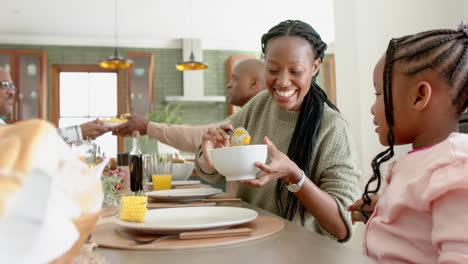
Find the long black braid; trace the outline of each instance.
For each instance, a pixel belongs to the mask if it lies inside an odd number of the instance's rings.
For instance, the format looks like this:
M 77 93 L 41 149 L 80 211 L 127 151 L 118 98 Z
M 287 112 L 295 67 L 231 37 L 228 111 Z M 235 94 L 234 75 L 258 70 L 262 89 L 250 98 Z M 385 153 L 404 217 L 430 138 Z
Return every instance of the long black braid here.
M 392 93 L 392 70 L 395 63 L 399 63 L 399 70 L 410 77 L 428 69 L 434 70 L 444 78 L 452 89 L 452 102 L 459 114 L 466 110 L 468 102 L 468 33 L 454 30 L 432 30 L 396 39 L 392 39 L 389 43 L 386 54 L 383 76 L 383 88 L 386 120 L 389 128 L 388 137 L 389 148 L 377 155 L 373 160 L 371 164 L 373 171 L 373 175 L 366 184 L 362 199 L 364 203 L 360 210 L 364 216 L 369 217 L 369 214 L 363 209 L 365 204 L 371 205 L 370 194 L 375 194 L 379 191 L 381 184 L 381 180 L 380 165 L 393 157 L 395 138 L 393 129 L 394 123 Z M 376 187 L 370 190 L 370 184 L 377 181 Z
M 384 103 L 385 105 L 385 114 L 389 130 L 387 137 L 389 148 L 377 155 L 372 161 L 371 166 L 373 171 L 373 175 L 366 184 L 364 193 L 362 197 L 364 204 L 360 207 L 361 212 L 364 216 L 369 217 L 369 212 L 366 212 L 363 208 L 365 204 L 370 205 L 371 201 L 369 194 L 377 194 L 381 185 L 381 178 L 380 167 L 382 163 L 387 161 L 394 156 L 394 135 L 393 130 L 394 120 L 393 116 L 392 85 L 392 70 L 394 61 L 393 57 L 396 47 L 396 40 L 392 39 L 389 44 L 386 55 L 383 78 Z M 377 184 L 374 189 L 370 189 L 370 185 L 377 180 Z
M 287 155 L 293 161 L 303 170 L 308 178 L 311 178 L 310 171 L 310 166 L 318 132 L 320 128 L 324 107 L 324 102 L 337 111 L 339 110 L 330 102 L 325 93 L 315 81 L 318 72 L 312 79 L 309 91 L 304 98 L 292 138 L 289 146 Z M 320 36 L 310 25 L 298 20 L 288 20 L 280 23 L 272 28 L 265 34 L 261 37 L 262 51 L 265 56 L 267 44 L 270 40 L 277 37 L 288 36 L 294 36 L 303 38 L 309 42 L 315 55 L 314 60 L 319 59 L 323 61 L 324 54 L 327 47 L 326 43 L 322 41 Z M 304 222 L 305 207 L 301 204 L 293 193 L 288 192 L 286 204 L 283 204 L 281 197 L 285 185 L 282 180 L 278 180 L 276 186 L 276 202 L 280 215 L 289 220 L 293 219 L 300 203 L 300 215 L 302 223 Z

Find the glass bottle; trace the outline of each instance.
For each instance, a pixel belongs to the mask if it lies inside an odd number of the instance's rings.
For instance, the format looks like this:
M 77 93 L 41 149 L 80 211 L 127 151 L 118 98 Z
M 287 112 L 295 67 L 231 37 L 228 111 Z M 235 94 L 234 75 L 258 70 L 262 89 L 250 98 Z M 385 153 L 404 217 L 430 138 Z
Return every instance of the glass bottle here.
M 144 185 L 143 174 L 142 153 L 140 149 L 140 136 L 138 131 L 133 131 L 132 135 L 133 139 L 132 149 L 129 155 L 129 159 L 130 181 L 130 187 L 131 191 L 137 194 L 143 191 L 143 183 Z

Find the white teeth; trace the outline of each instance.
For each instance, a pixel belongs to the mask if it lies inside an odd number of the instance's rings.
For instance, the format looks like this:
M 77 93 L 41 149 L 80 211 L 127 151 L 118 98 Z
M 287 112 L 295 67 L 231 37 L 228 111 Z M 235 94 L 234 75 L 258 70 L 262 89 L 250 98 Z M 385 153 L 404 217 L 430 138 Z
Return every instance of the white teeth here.
M 288 97 L 292 96 L 295 92 L 295 90 L 286 90 L 282 91 L 278 90 L 275 90 L 276 94 L 280 95 L 278 96 Z

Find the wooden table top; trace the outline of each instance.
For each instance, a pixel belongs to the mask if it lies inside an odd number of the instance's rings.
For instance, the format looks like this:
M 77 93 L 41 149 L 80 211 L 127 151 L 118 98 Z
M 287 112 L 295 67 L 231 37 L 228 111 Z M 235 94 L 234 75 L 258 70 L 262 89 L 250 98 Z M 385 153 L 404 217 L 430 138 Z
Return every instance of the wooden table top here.
M 284 229 L 278 233 L 262 239 L 247 242 L 233 245 L 206 248 L 183 250 L 160 250 L 150 251 L 124 250 L 101 248 L 97 248 L 97 253 L 103 256 L 111 263 L 169 263 L 171 264 L 188 263 L 218 264 L 223 263 L 229 264 L 262 263 L 274 264 L 285 263 L 291 264 L 298 263 L 324 263 L 328 264 L 339 263 L 357 263 L 362 264 L 375 262 L 362 254 L 345 246 L 283 219 L 285 223 Z M 254 209 L 261 215 L 268 215 L 273 216 L 273 214 L 246 203 L 235 205 L 238 206 Z

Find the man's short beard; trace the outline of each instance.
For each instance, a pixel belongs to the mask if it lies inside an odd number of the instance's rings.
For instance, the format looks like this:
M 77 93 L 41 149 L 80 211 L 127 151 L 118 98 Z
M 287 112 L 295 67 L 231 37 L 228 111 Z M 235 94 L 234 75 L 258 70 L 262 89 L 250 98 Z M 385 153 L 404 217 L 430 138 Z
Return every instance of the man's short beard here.
M 228 104 L 232 104 L 232 97 L 229 92 L 226 96 L 226 103 Z
M 4 105 L 6 106 L 0 107 L 0 116 L 9 116 L 13 111 L 13 107 L 11 107 Z

